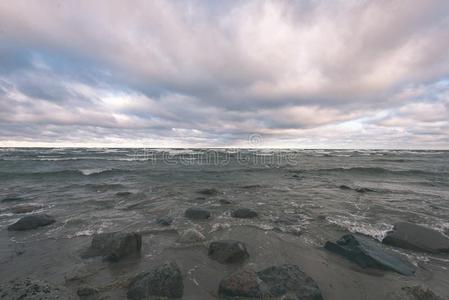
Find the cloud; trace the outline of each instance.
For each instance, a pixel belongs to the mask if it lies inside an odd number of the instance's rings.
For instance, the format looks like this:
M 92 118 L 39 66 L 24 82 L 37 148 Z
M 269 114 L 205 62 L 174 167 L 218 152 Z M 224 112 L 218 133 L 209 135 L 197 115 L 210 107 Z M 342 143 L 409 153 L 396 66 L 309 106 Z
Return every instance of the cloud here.
M 424 147 L 449 148 L 447 136 L 449 55 L 449 5 L 447 1 L 421 1 L 412 5 L 399 1 L 234 1 L 222 3 L 163 1 L 124 1 L 53 1 L 0 3 L 0 139 L 9 145 L 16 143 L 111 144 L 199 146 L 244 146 L 250 133 L 264 134 L 265 146 L 376 147 Z

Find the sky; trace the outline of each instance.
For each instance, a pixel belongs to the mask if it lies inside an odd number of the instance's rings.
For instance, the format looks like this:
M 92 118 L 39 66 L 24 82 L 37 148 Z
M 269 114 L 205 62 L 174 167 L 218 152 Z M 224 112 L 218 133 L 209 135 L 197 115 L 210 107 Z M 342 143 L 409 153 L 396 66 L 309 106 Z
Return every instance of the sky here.
M 221 147 L 449 149 L 449 0 L 377 0 L 219 1 L 113 1 L 85 1 L 9 0 L 0 2 L 0 146 L 151 147 Z

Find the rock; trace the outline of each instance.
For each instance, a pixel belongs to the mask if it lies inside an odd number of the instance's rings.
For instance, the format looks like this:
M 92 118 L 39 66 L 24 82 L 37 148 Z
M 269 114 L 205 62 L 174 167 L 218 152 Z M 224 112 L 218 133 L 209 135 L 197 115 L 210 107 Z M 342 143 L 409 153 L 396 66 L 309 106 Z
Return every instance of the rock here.
M 258 272 L 248 269 L 239 270 L 222 279 L 219 285 L 219 295 L 226 297 L 240 297 L 264 299 L 285 299 L 308 300 L 322 300 L 321 292 L 315 281 L 301 270 L 297 265 L 287 265 L 273 266 Z
M 147 272 L 140 274 L 132 280 L 128 288 L 127 297 L 133 300 L 147 299 L 151 296 L 173 298 L 178 298 L 182 297 L 184 287 L 181 273 L 176 263 L 171 262 L 169 263 L 165 263 Z
M 236 210 L 231 213 L 231 216 L 235 218 L 253 218 L 258 216 L 257 212 L 247 208 L 241 208 Z
M 360 193 L 373 192 L 374 192 L 374 190 L 369 188 L 363 187 L 357 187 L 359 188 L 355 188 L 355 191 Z
M 140 253 L 142 242 L 142 238 L 140 233 L 132 232 L 130 233 L 115 232 L 111 233 L 103 233 L 94 235 L 91 244 L 90 248 L 85 251 L 81 256 L 85 258 L 90 257 L 103 256 L 105 260 L 112 261 L 117 261 L 121 259 L 131 255 Z
M 0 202 L 12 202 L 25 201 L 26 199 L 22 197 L 16 196 L 8 196 L 10 197 L 6 197 Z
M 370 238 L 357 234 L 347 234 L 335 243 L 327 241 L 325 245 L 325 249 L 340 255 L 356 263 L 363 268 L 375 268 L 394 271 L 400 274 L 409 276 L 415 274 L 415 267 L 405 259 L 393 254 L 387 253 L 383 248 L 381 244 Z
M 186 230 L 181 234 L 179 239 L 178 242 L 181 243 L 195 243 L 203 241 L 206 239 L 204 235 L 200 232 L 194 229 L 190 229 Z
M 55 286 L 45 281 L 27 278 L 23 279 L 18 279 L 3 283 L 0 284 L 0 299 L 13 299 L 34 300 L 38 299 L 43 300 L 75 299 L 74 295 L 64 288 Z
M 351 190 L 352 188 L 346 185 L 340 185 L 339 188 L 343 190 Z
M 386 237 L 381 241 L 385 244 L 411 250 L 434 253 L 449 253 L 449 238 L 437 231 L 423 226 L 405 222 L 402 222 L 395 224 L 393 230 L 387 233 Z
M 233 204 L 231 203 L 233 202 L 227 199 L 219 199 L 219 203 L 225 205 Z
M 409 295 L 413 297 L 413 299 L 418 300 L 443 300 L 442 298 L 438 296 L 429 289 L 419 286 L 415 286 L 413 287 L 403 287 L 402 290 L 406 292 Z
M 21 231 L 35 229 L 39 227 L 46 226 L 51 224 L 55 222 L 55 220 L 52 216 L 45 214 L 38 214 L 34 215 L 31 215 L 23 217 L 15 223 L 9 226 L 7 230 L 14 231 Z
M 82 287 L 78 288 L 77 293 L 77 295 L 81 298 L 88 298 L 86 297 L 92 298 L 98 295 L 99 292 L 98 289 L 86 286 L 87 287 Z
M 197 220 L 202 219 L 206 219 L 210 218 L 210 214 L 211 215 L 209 211 L 205 209 L 197 207 L 190 207 L 192 208 L 188 208 L 185 212 L 185 217 L 192 219 L 196 219 Z
M 11 207 L 10 211 L 16 214 L 29 213 L 35 210 L 42 209 L 43 207 L 43 205 L 37 204 L 20 204 L 22 205 L 18 205 Z
M 257 272 L 257 276 L 267 285 L 268 293 L 271 297 L 279 297 L 288 294 L 297 296 L 292 299 L 317 300 L 322 299 L 321 291 L 315 281 L 301 270 L 298 266 L 286 264 L 285 265 L 269 267 L 261 271 Z
M 156 223 L 160 225 L 167 226 L 171 225 L 173 221 L 173 218 L 169 216 L 161 216 L 163 217 L 159 217 L 156 221 Z
M 213 259 L 223 264 L 230 263 L 238 263 L 243 261 L 249 257 L 245 244 L 239 241 L 229 240 L 223 240 L 219 241 L 212 242 L 209 246 L 208 255 Z
M 199 194 L 210 196 L 211 196 L 219 194 L 219 191 L 218 190 L 213 188 L 208 188 L 210 189 L 204 189 L 197 191 Z
M 219 286 L 219 295 L 227 297 L 249 297 L 258 298 L 262 297 L 262 292 L 259 283 L 260 281 L 255 271 L 247 269 L 243 269 L 235 272 L 229 275 L 220 281 Z
M 118 192 L 114 195 L 121 197 L 126 197 L 132 195 L 132 192 L 126 191 L 120 191 L 122 192 Z

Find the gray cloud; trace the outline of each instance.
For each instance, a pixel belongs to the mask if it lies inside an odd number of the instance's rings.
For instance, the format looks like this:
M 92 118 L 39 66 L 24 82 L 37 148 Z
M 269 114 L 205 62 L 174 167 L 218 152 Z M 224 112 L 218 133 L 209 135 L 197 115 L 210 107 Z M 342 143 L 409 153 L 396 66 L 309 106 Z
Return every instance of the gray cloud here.
M 59 1 L 17 1 L 0 3 L 0 137 L 5 145 L 42 143 L 104 145 L 122 144 L 164 146 L 246 146 L 248 134 L 259 133 L 265 137 L 263 146 L 334 147 L 415 147 L 448 148 L 449 64 L 449 6 L 448 1 L 418 1 L 412 5 L 401 1 L 232 1 L 224 3 L 207 3 L 199 1 L 135 1 L 131 3 L 120 1 L 71 2 Z

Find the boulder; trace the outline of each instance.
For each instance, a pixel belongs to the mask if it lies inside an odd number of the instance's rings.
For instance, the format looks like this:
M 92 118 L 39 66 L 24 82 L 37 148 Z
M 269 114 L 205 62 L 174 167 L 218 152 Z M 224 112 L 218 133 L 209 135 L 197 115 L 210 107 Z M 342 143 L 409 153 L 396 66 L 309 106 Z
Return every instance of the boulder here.
M 134 278 L 129 285 L 127 295 L 128 299 L 136 300 L 147 299 L 151 296 L 171 298 L 178 298 L 182 297 L 184 287 L 181 273 L 176 263 L 168 262 L 156 267 L 148 272 L 142 273 Z
M 206 239 L 204 235 L 200 232 L 194 229 L 189 229 L 182 232 L 182 233 L 179 238 L 178 242 L 181 243 L 197 243 L 205 240 Z
M 301 270 L 298 266 L 285 264 L 286 265 L 274 266 L 270 267 L 258 272 L 248 269 L 239 270 L 222 279 L 219 285 L 219 294 L 227 298 L 232 297 L 239 297 L 263 299 L 285 299 L 308 300 L 322 300 L 321 292 L 315 281 Z
M 160 225 L 167 226 L 171 225 L 173 221 L 173 218 L 169 216 L 161 216 L 163 217 L 159 217 L 156 221 L 156 223 Z
M 245 244 L 239 241 L 231 240 L 221 240 L 210 243 L 208 253 L 209 257 L 223 264 L 232 263 L 238 263 L 243 261 L 249 257 Z
M 204 195 L 211 196 L 219 194 L 219 191 L 217 189 L 211 188 L 207 188 L 209 189 L 203 189 L 196 191 L 200 194 Z
M 20 204 L 22 205 L 17 205 L 10 208 L 11 212 L 18 214 L 29 213 L 39 209 L 43 209 L 43 205 L 37 204 Z
M 81 256 L 85 258 L 99 256 L 103 256 L 105 260 L 112 261 L 118 261 L 126 257 L 131 255 L 140 253 L 142 242 L 142 238 L 140 233 L 130 232 L 132 233 L 116 232 L 111 233 L 103 233 L 94 235 L 92 240 L 91 245 Z
M 75 299 L 74 295 L 64 288 L 63 287 L 55 286 L 45 281 L 27 278 L 21 279 L 12 280 L 8 282 L 0 283 L 0 299 L 12 299 L 35 300 L 37 299 L 44 300 Z
M 381 241 L 385 244 L 406 249 L 434 253 L 449 253 L 449 238 L 437 231 L 423 226 L 405 222 L 402 222 L 395 224 L 393 230 L 387 233 L 386 237 Z
M 375 268 L 394 271 L 400 274 L 409 276 L 415 274 L 415 267 L 404 258 L 394 254 L 386 252 L 380 243 L 371 238 L 357 234 L 347 234 L 335 243 L 327 241 L 325 245 L 325 249 L 340 255 L 356 263 L 363 268 Z
M 209 211 L 205 209 L 197 207 L 190 207 L 192 208 L 188 208 L 185 212 L 185 217 L 192 219 L 198 220 L 202 219 L 206 219 L 210 218 L 210 214 L 211 215 Z
M 227 276 L 219 282 L 219 295 L 227 297 L 249 297 L 258 298 L 262 297 L 262 292 L 259 283 L 260 281 L 255 271 L 248 269 L 244 269 L 235 272 Z
M 13 231 L 21 231 L 35 229 L 39 227 L 46 226 L 51 224 L 55 222 L 55 220 L 52 216 L 45 214 L 38 214 L 34 215 L 31 215 L 23 217 L 13 224 L 8 227 L 8 230 Z
M 231 213 L 231 216 L 235 218 L 254 218 L 258 216 L 257 212 L 254 211 L 248 208 L 239 208 Z

